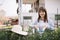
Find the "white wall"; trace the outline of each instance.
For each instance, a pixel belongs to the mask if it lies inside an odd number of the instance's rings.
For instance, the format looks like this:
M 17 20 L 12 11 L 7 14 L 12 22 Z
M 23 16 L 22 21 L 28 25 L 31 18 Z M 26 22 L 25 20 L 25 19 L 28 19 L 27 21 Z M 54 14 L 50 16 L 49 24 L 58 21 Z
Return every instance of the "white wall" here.
M 45 0 L 45 6 L 49 14 L 50 13 L 57 13 L 57 8 L 60 9 L 60 0 Z
M 56 17 L 53 15 L 57 14 L 57 7 L 58 9 L 58 13 L 60 13 L 59 10 L 60 12 L 60 0 L 45 0 L 45 7 L 47 10 L 49 18 L 50 17 L 53 19 Z
M 16 10 L 17 10 L 16 0 L 4 0 L 4 2 L 2 6 L 2 7 L 6 12 L 5 16 L 11 16 L 9 17 L 13 16 L 17 16 Z

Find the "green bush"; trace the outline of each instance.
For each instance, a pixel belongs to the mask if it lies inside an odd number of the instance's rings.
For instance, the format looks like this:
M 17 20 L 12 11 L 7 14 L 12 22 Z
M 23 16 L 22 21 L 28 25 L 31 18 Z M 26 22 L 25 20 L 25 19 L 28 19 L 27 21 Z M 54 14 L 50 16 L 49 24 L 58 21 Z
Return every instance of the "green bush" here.
M 47 28 L 43 34 L 38 33 L 37 31 L 33 34 L 31 29 L 27 32 L 29 32 L 29 35 L 25 36 L 14 33 L 10 31 L 0 31 L 0 40 L 60 40 L 60 28 L 57 28 L 57 29 L 53 31 L 48 29 Z

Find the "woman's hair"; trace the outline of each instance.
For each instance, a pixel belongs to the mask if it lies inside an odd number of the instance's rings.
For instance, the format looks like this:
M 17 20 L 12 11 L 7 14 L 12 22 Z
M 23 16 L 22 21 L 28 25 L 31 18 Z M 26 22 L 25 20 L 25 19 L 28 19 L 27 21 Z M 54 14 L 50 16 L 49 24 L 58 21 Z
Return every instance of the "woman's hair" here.
M 44 22 L 48 21 L 47 18 L 47 12 L 45 8 L 41 7 L 40 7 L 38 11 L 38 23 L 41 18 L 40 14 L 41 10 L 43 12 L 45 12 L 44 21 Z

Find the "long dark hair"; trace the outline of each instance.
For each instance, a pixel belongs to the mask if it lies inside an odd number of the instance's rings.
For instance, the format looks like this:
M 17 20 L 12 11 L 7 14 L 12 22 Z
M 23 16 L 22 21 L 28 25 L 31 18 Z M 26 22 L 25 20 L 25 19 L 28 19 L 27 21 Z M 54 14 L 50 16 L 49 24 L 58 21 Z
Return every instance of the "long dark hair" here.
M 41 18 L 40 14 L 41 10 L 43 12 L 45 12 L 44 21 L 45 23 L 47 21 L 48 23 L 47 16 L 47 12 L 45 8 L 41 7 L 40 7 L 38 11 L 38 23 Z

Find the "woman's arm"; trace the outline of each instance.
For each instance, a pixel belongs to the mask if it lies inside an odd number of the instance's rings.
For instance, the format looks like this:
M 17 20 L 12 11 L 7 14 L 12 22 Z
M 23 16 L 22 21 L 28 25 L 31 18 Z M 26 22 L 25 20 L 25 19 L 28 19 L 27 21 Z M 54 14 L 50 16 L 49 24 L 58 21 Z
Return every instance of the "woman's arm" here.
M 53 30 L 54 30 L 54 20 L 53 22 L 50 18 L 48 21 L 48 29 Z

